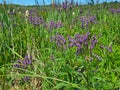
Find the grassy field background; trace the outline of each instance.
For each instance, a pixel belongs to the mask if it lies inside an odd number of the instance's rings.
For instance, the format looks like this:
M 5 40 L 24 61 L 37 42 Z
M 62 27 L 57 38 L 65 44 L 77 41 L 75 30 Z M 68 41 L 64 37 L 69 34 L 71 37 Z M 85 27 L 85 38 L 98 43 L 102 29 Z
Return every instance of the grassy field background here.
M 0 5 L 0 90 L 119 90 L 120 88 L 120 27 L 120 3 L 107 3 L 92 5 L 88 5 L 78 6 L 75 4 L 68 2 L 61 5 L 55 5 L 54 7 L 50 6 L 30 6 L 8 5 L 4 4 Z

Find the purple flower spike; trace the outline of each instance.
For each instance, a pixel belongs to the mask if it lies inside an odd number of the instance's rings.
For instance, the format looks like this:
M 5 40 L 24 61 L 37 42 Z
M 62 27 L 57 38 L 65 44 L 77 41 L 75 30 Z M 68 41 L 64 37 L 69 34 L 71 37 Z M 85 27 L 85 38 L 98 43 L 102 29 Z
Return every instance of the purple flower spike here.
M 28 59 L 28 55 L 27 54 L 24 58 L 24 59 Z
M 83 27 L 81 28 L 86 27 L 90 24 L 96 23 L 96 16 L 91 16 L 87 17 L 82 17 L 80 18 L 82 26 Z
M 92 39 L 90 40 L 91 42 L 90 49 L 93 49 L 97 43 L 98 42 L 95 35 L 94 35 Z
M 21 62 L 23 63 L 21 64 L 26 65 L 27 64 L 25 60 Z
M 79 42 L 82 43 L 85 41 L 81 38 L 79 38 Z
M 49 23 L 50 32 L 51 31 L 54 29 L 61 28 L 62 26 L 62 22 L 61 21 L 55 22 L 51 20 Z
M 66 41 L 62 35 L 59 34 L 55 36 L 55 41 L 58 47 L 62 47 L 61 46 L 64 48 L 66 48 L 66 44 L 65 46 L 66 42 Z
M 30 60 L 27 61 L 28 64 L 32 64 L 32 61 Z
M 76 43 L 76 46 L 81 48 L 81 45 L 78 43 Z
M 93 49 L 95 45 L 93 43 L 90 47 L 90 49 Z
M 78 3 L 77 1 L 75 6 L 78 7 Z
M 62 9 L 67 9 L 67 4 L 63 2 L 62 7 L 64 8 Z
M 25 76 L 24 79 L 24 81 L 28 82 L 30 79 L 30 77 L 29 76 Z
M 21 60 L 16 61 L 19 63 L 21 63 Z
M 81 8 L 79 12 L 82 13 L 83 11 Z
M 89 38 L 88 37 L 87 35 L 83 35 L 82 39 L 85 41 Z
M 90 32 L 87 32 L 86 35 L 89 36 L 90 34 Z
M 68 47 L 73 47 L 75 45 L 72 43 L 68 45 L 70 46 Z
M 42 17 L 34 16 L 29 16 L 29 20 L 31 24 L 35 25 L 39 25 L 44 24 L 44 21 Z
M 14 67 L 19 68 L 20 68 L 20 65 L 19 64 L 15 64 Z

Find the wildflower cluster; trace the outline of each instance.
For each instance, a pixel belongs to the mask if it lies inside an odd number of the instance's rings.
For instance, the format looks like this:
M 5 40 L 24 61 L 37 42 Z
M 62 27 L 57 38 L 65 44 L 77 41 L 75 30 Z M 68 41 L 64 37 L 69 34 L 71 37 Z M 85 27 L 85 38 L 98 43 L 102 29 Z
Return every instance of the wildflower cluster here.
M 34 9 L 30 9 L 29 11 L 29 15 L 32 16 L 36 16 L 37 15 L 37 11 Z
M 108 52 L 112 52 L 112 46 L 108 46 L 100 45 L 101 50 L 102 49 L 106 49 Z
M 61 28 L 63 25 L 61 21 L 56 22 L 52 20 L 51 21 L 47 23 L 43 18 L 38 16 L 36 11 L 31 9 L 29 12 L 29 19 L 30 23 L 36 26 L 42 25 L 46 28 L 50 30 L 50 31 L 54 29 Z
M 98 60 L 102 60 L 102 57 L 99 55 L 95 53 L 94 55 L 93 49 L 95 49 L 95 48 L 98 43 L 98 41 L 96 35 L 91 36 L 93 35 L 89 34 L 91 33 L 89 32 L 86 33 L 81 35 L 79 34 L 75 34 L 74 37 L 68 36 L 68 40 L 65 39 L 64 36 L 60 35 L 62 34 L 58 34 L 50 39 L 52 40 L 50 41 L 55 41 L 56 44 L 59 50 L 62 46 L 62 50 L 63 49 L 65 50 L 69 48 L 70 49 L 73 47 L 77 48 L 76 49 L 76 53 L 77 57 L 79 55 L 84 55 L 86 60 L 93 60 L 93 58 L 96 58 Z M 107 49 L 108 52 L 112 52 L 112 47 L 110 46 L 111 47 L 100 45 L 100 48 L 103 49 Z M 91 57 L 88 57 L 89 56 Z
M 21 59 L 17 60 L 17 62 L 14 66 L 14 67 L 19 68 L 24 68 L 22 69 L 28 68 L 28 66 L 32 64 L 32 57 L 29 58 L 27 54 L 22 61 Z
M 25 73 L 24 68 L 25 70 L 28 69 L 32 69 L 32 57 L 30 55 L 30 58 L 27 54 L 24 58 L 25 59 L 20 59 L 16 61 L 18 62 L 13 62 L 14 64 L 14 68 L 18 68 L 21 69 L 17 72 L 21 73 Z M 31 78 L 27 76 L 26 76 L 22 79 L 24 79 L 24 81 L 27 81 Z
M 79 13 L 82 13 L 84 11 L 81 9 L 80 8 Z
M 91 37 L 90 38 L 90 33 L 89 32 L 87 33 L 82 35 L 78 34 L 76 34 L 72 39 L 70 36 L 68 37 L 69 43 L 69 47 L 73 47 L 73 46 L 77 47 L 76 53 L 77 55 L 85 53 L 87 50 L 94 49 L 95 45 L 96 47 L 97 41 L 97 40 L 95 36 Z
M 45 22 L 43 18 L 38 16 L 36 11 L 31 9 L 32 10 L 27 11 L 29 10 L 26 10 L 25 15 L 27 17 L 28 17 L 29 22 L 34 25 L 36 26 L 37 25 L 45 24 L 43 23 Z
M 88 17 L 81 17 L 80 20 L 82 24 L 81 26 L 82 28 L 87 27 L 88 27 L 89 24 L 96 23 L 96 16 L 90 16 Z
M 52 39 L 50 40 L 55 41 L 56 45 L 60 48 L 61 47 L 65 49 L 66 49 L 66 41 L 64 37 L 65 36 L 60 35 L 62 34 L 57 34 L 56 36 L 52 37 Z
M 70 9 L 74 6 L 78 7 L 78 2 L 74 2 L 76 3 L 74 4 L 73 0 L 70 1 L 72 2 L 67 2 L 69 1 L 65 0 L 65 2 L 62 3 L 62 8 L 65 9 L 63 10 Z
M 97 43 L 98 41 L 96 38 L 95 34 L 90 40 L 91 43 L 90 48 L 91 49 L 93 49 Z
M 120 8 L 116 9 L 112 8 L 110 8 L 111 13 L 120 13 Z
M 34 25 L 39 25 L 44 24 L 44 19 L 42 17 L 34 16 L 30 16 L 29 19 L 30 23 L 32 23 Z
M 90 51 L 92 55 L 92 51 L 95 47 L 98 41 L 95 35 L 92 37 L 90 37 L 90 33 L 89 32 L 87 33 L 82 35 L 78 34 L 75 34 L 75 36 L 73 38 L 69 36 L 68 37 L 68 43 L 67 40 L 65 40 L 65 38 L 61 35 L 59 34 L 52 38 L 52 41 L 55 40 L 57 46 L 59 47 L 63 46 L 62 47 L 66 49 L 67 46 L 66 45 L 67 42 L 68 44 L 68 48 L 76 47 L 76 55 L 83 54 L 84 54 L 88 51 Z
M 61 21 L 55 22 L 51 20 L 48 25 L 49 25 L 49 29 L 50 31 L 54 29 L 61 28 L 63 25 Z

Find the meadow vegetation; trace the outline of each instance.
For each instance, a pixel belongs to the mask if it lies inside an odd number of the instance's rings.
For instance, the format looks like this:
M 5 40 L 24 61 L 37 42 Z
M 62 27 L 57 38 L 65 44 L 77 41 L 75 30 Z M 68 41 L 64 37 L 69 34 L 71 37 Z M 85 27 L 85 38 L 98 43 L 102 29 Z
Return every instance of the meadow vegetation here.
M 113 3 L 90 5 L 78 5 L 77 3 L 67 2 L 63 2 L 62 5 L 55 4 L 55 6 L 25 6 L 0 4 L 0 9 L 0 90 L 119 90 L 120 88 L 120 27 L 120 3 L 116 2 L 117 3 Z

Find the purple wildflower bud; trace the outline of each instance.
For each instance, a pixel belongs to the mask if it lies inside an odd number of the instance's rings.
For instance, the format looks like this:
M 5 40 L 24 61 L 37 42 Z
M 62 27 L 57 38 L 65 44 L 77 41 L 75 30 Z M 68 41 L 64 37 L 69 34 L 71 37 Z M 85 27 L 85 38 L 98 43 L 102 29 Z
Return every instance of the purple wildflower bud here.
M 102 45 L 101 46 L 100 44 L 100 48 L 103 49 L 106 47 Z
M 80 50 L 82 49 L 78 48 L 77 47 L 76 54 L 77 55 L 81 54 L 80 53 Z
M 72 43 L 68 45 L 70 46 L 68 47 L 73 47 L 75 45 Z
M 25 60 L 26 64 L 32 64 L 32 61 L 29 59 L 27 59 Z
M 94 35 L 93 38 L 93 40 L 96 40 L 96 35 Z
M 90 47 L 90 49 L 93 49 L 95 45 L 93 43 Z
M 76 34 L 75 37 L 75 39 L 77 39 L 81 37 L 79 34 Z
M 91 23 L 95 23 L 96 22 L 95 18 L 96 20 L 96 16 L 92 16 L 90 17 L 81 17 L 80 19 L 82 24 L 82 28 L 86 26 L 86 27 Z
M 57 28 L 61 28 L 63 26 L 61 21 L 60 20 L 57 24 Z
M 19 68 L 20 68 L 20 65 L 19 64 L 15 64 L 14 67 Z
M 91 40 L 90 50 L 91 49 L 93 49 L 98 41 L 97 40 L 95 34 Z
M 29 76 L 25 76 L 24 79 L 24 81 L 28 82 L 30 79 L 30 77 Z
M 49 26 L 50 24 L 50 29 L 51 31 L 54 27 L 54 23 L 55 25 L 54 21 L 50 21 Z
M 83 21 L 81 27 L 84 28 L 84 24 Z
M 61 47 L 59 46 L 61 46 L 65 47 L 66 41 L 62 35 L 56 35 L 55 39 L 56 41 L 57 46 Z
M 16 61 L 19 63 L 21 63 L 21 60 Z
M 24 58 L 24 59 L 28 59 L 28 55 L 27 54 Z
M 84 42 L 85 46 L 86 45 L 90 44 L 88 42 Z
M 106 49 L 110 52 L 112 52 L 112 47 L 111 46 Z
M 77 49 L 76 54 L 77 55 L 79 55 L 79 51 Z
M 23 60 L 22 63 L 24 65 L 26 65 L 27 64 L 25 60 Z
M 81 8 L 79 12 L 82 13 L 83 11 Z
M 78 43 L 76 43 L 77 48 L 78 47 L 80 47 L 82 46 Z
M 90 22 L 93 22 L 96 18 L 96 16 L 91 16 L 89 19 Z
M 39 25 L 44 23 L 44 21 L 42 17 L 33 16 L 35 17 L 31 16 L 29 18 L 30 23 L 32 23 L 34 25 Z
M 87 21 L 85 19 L 85 18 L 86 17 L 83 17 L 79 19 L 83 22 Z
M 67 4 L 63 2 L 62 5 L 63 9 L 67 9 Z
M 75 6 L 78 7 L 78 1 L 77 1 Z
M 69 42 L 71 38 L 69 35 L 68 38 Z
M 120 13 L 120 9 L 118 9 L 117 8 L 116 13 Z
M 87 32 L 86 35 L 89 36 L 90 34 L 90 32 Z
M 40 24 L 43 24 L 45 22 L 43 18 L 41 16 L 39 19 Z
M 32 59 L 32 56 L 29 56 L 29 59 Z
M 85 41 L 81 38 L 79 38 L 79 42 L 82 43 Z
M 110 8 L 110 10 L 113 14 L 114 13 L 116 12 L 114 8 Z
M 37 11 L 32 9 L 30 10 L 29 11 L 29 15 L 31 16 L 35 16 L 37 13 Z
M 48 24 L 46 23 L 44 23 L 44 27 L 47 28 L 48 28 Z
M 33 17 L 31 16 L 30 15 L 29 20 L 32 24 L 33 20 Z
M 83 41 L 85 41 L 89 38 L 88 37 L 87 35 L 83 35 L 82 37 Z

